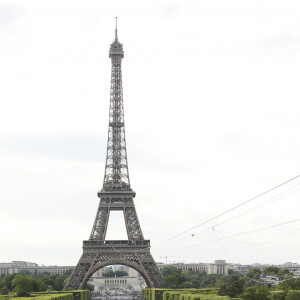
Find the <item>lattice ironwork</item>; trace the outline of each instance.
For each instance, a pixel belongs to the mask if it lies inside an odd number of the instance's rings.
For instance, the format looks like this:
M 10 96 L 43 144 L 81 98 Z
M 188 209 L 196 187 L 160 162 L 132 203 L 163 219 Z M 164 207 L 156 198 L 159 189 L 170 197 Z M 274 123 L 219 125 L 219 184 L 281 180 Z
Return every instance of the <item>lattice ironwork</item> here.
M 128 266 L 139 272 L 143 277 L 148 287 L 156 287 L 160 285 L 162 278 L 150 252 L 149 246 L 142 245 L 144 246 L 127 245 L 119 246 L 116 243 L 114 247 L 112 242 L 125 242 L 123 241 L 108 241 L 112 243 L 107 246 L 103 245 L 97 247 L 84 245 L 83 249 L 83 253 L 70 279 L 65 288 L 66 289 L 84 289 L 89 279 L 97 270 L 109 265 L 113 265 L 115 264 Z
M 158 269 L 150 252 L 150 241 L 144 239 L 135 208 L 133 200 L 135 193 L 130 186 L 126 148 L 124 116 L 121 63 L 124 56 L 123 46 L 118 40 L 116 28 L 115 41 L 111 44 L 109 54 L 112 64 L 109 117 L 109 123 L 107 149 L 105 172 L 103 186 L 102 190 L 98 194 L 100 200 L 94 224 L 88 241 L 83 241 L 83 254 L 64 289 L 79 289 L 84 288 L 88 280 L 96 270 L 108 265 L 119 264 L 126 265 L 133 268 L 139 272 L 144 278 L 148 287 L 158 287 L 162 281 L 162 277 Z M 123 211 L 128 238 L 128 240 L 122 241 L 111 241 L 105 240 L 110 211 L 115 210 Z

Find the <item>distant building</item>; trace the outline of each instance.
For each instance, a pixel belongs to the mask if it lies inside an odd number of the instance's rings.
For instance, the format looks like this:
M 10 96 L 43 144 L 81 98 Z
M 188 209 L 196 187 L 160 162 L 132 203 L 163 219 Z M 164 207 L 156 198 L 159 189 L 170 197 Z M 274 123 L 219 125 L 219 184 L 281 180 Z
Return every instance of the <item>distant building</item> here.
M 297 263 L 288 262 L 286 263 L 277 265 L 273 264 L 264 264 L 256 263 L 249 265 L 236 264 L 232 263 L 228 265 L 231 269 L 239 271 L 245 274 L 251 269 L 258 269 L 263 272 L 263 270 L 269 267 L 277 267 L 281 269 L 288 269 L 291 274 L 294 278 L 299 278 L 300 276 L 300 265 Z M 284 280 L 284 277 L 280 276 L 268 276 L 262 273 L 261 278 L 274 284 L 278 284 L 280 281 Z
M 164 264 L 157 264 L 158 267 L 160 271 L 164 268 L 172 266 L 180 270 L 185 271 L 191 271 L 199 273 L 203 273 L 204 272 L 208 275 L 213 274 L 217 274 L 228 275 L 228 265 L 225 260 L 215 260 L 214 263 L 206 264 L 208 263 L 192 263 L 186 264 L 182 263 Z
M 74 268 L 74 266 L 39 266 L 38 264 L 29 262 L 21 261 L 13 261 L 10 263 L 0 263 L 0 276 L 11 274 L 20 273 L 23 271 L 25 271 L 29 272 L 33 275 L 37 275 L 45 273 L 54 274 L 59 274 L 64 275 L 67 271 L 75 269 Z
M 135 290 L 140 290 L 146 286 L 145 282 L 142 276 L 137 271 L 132 268 L 126 266 L 120 265 L 115 265 L 113 266 L 109 266 L 101 269 L 95 272 L 90 279 L 88 283 L 94 286 L 94 290 L 102 290 L 102 289 L 115 287 L 122 288 L 128 288 L 130 287 Z M 109 271 L 126 271 L 128 275 L 121 277 L 105 277 L 104 274 Z

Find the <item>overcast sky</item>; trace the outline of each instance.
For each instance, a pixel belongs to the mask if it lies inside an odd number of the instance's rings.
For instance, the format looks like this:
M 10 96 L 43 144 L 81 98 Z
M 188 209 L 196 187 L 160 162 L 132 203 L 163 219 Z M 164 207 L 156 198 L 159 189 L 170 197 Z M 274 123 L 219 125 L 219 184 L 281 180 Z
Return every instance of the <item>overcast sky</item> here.
M 0 261 L 25 260 L 47 265 L 75 265 L 82 252 L 82 240 L 88 239 L 94 220 L 99 200 L 96 192 L 102 188 L 106 150 L 111 63 L 107 53 L 114 38 L 114 17 L 119 16 L 119 40 L 124 44 L 125 57 L 122 64 L 127 146 L 131 186 L 136 192 L 135 204 L 144 235 L 153 245 L 151 249 L 156 261 L 169 261 L 192 262 L 211 262 L 217 259 L 243 263 L 283 263 L 287 261 L 300 262 L 300 222 L 293 223 L 212 243 L 207 242 L 265 227 L 298 219 L 300 208 L 299 200 L 300 178 L 228 214 L 165 243 L 161 242 L 249 199 L 299 174 L 300 160 L 299 74 L 300 70 L 300 1 L 253 0 L 151 1 L 13 1 L 0 0 L 0 203 Z M 107 239 L 126 239 L 124 222 L 120 214 L 115 212 L 111 214 Z M 215 225 L 239 215 L 221 226 Z M 194 247 L 178 250 L 184 247 L 201 244 Z

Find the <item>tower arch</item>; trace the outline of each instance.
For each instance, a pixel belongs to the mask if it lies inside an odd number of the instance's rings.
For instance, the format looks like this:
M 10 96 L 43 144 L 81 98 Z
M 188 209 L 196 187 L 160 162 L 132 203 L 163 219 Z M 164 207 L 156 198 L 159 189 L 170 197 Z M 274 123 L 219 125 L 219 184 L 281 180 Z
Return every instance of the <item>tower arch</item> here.
M 144 268 L 137 263 L 128 261 L 129 260 L 119 260 L 113 261 L 112 259 L 113 263 L 104 262 L 100 263 L 97 263 L 92 269 L 87 272 L 85 277 L 82 282 L 82 283 L 79 288 L 80 289 L 85 289 L 87 284 L 87 283 L 94 273 L 103 268 L 110 265 L 124 265 L 133 269 L 140 273 L 141 275 L 144 279 L 146 283 L 147 287 L 151 288 L 152 287 L 151 280 L 148 275 Z

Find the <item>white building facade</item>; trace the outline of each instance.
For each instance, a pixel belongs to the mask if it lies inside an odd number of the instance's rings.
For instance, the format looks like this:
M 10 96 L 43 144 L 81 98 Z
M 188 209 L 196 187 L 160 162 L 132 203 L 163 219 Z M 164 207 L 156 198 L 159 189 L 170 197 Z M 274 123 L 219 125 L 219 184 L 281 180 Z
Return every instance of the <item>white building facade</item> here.
M 207 264 L 205 263 L 194 263 L 186 264 L 182 263 L 164 264 L 159 264 L 157 265 L 160 271 L 164 268 L 169 267 L 171 266 L 183 271 L 190 271 L 198 273 L 203 273 L 204 271 L 207 275 L 214 274 L 228 275 L 228 265 L 225 260 L 215 260 L 214 263 Z
M 21 273 L 22 271 L 26 271 L 33 275 L 37 275 L 45 273 L 48 273 L 52 275 L 54 274 L 58 274 L 65 275 L 67 271 L 75 269 L 74 268 L 74 266 L 39 266 L 38 264 L 29 262 L 21 261 L 14 261 L 10 263 L 0 263 L 0 276 L 2 276 L 10 274 Z

